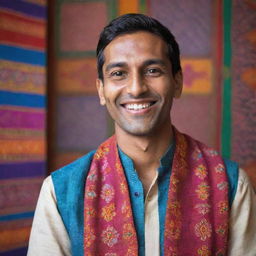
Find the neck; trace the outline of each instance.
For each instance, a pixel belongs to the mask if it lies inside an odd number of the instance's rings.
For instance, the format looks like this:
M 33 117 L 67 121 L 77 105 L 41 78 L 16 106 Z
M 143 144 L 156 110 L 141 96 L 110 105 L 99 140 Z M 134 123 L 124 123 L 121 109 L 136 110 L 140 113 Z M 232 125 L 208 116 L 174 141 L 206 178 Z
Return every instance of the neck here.
M 155 174 L 156 170 L 159 166 L 159 162 L 161 158 L 167 150 L 169 146 L 173 139 L 173 133 L 172 129 L 171 124 L 169 124 L 161 130 L 145 136 L 136 136 L 128 133 L 116 126 L 116 136 L 118 145 L 124 153 L 130 157 L 133 160 L 135 168 L 141 179 L 146 178 L 144 177 L 150 175 L 151 179 Z

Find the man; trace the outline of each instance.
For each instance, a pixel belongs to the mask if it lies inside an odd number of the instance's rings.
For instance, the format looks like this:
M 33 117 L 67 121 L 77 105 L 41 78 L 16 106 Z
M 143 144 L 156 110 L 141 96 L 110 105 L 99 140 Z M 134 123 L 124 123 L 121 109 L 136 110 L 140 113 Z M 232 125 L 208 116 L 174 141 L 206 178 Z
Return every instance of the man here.
M 256 255 L 256 204 L 255 195 L 246 175 L 235 163 L 221 158 L 216 151 L 189 137 L 178 132 L 171 124 L 170 114 L 173 98 L 179 98 L 182 90 L 182 74 L 180 64 L 178 45 L 169 30 L 152 18 L 139 14 L 128 14 L 113 20 L 101 33 L 97 49 L 98 67 L 98 78 L 96 82 L 101 104 L 106 106 L 115 123 L 115 135 L 101 145 L 94 151 L 55 172 L 45 180 L 39 198 L 31 233 L 28 255 L 103 255 L 108 256 L 127 255 L 216 255 L 249 256 Z

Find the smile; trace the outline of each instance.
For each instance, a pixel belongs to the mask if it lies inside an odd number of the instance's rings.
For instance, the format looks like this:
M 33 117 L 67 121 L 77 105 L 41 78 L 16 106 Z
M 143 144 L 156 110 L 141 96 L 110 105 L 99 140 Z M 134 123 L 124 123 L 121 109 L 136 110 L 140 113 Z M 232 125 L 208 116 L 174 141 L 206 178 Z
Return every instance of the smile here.
M 122 106 L 129 110 L 133 110 L 136 111 L 144 109 L 146 109 L 152 106 L 155 102 L 149 102 L 147 103 L 133 103 L 123 104 Z

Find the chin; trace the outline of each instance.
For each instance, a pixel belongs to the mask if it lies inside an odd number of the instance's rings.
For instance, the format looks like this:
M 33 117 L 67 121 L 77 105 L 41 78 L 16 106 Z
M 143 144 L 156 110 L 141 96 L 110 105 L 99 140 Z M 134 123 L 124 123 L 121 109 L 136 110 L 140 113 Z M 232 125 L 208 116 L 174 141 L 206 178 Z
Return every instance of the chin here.
M 153 133 L 150 131 L 125 131 L 129 134 L 135 136 L 142 137 L 149 136 Z
M 123 131 L 128 134 L 135 136 L 156 136 L 163 131 L 166 130 L 166 126 L 170 125 L 170 120 L 167 122 L 166 118 L 164 121 L 158 118 L 155 118 L 147 121 L 137 120 L 130 120 L 130 122 L 126 120 L 119 119 L 119 122 L 116 122 L 116 128 L 117 128 Z
M 153 134 L 156 129 L 153 128 L 155 127 L 147 126 L 143 126 L 139 125 L 141 126 L 119 126 L 120 128 L 128 134 L 135 136 L 149 136 Z

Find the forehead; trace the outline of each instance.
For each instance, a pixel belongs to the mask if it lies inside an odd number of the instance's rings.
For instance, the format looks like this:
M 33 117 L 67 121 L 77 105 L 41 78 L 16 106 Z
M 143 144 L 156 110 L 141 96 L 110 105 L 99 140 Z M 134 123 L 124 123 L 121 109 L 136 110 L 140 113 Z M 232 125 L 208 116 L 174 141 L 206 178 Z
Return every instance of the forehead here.
M 138 61 L 146 59 L 157 58 L 168 60 L 168 49 L 167 44 L 163 41 L 161 37 L 154 34 L 147 32 L 142 31 L 133 33 L 121 35 L 115 38 L 112 42 L 108 44 L 104 51 L 105 62 L 104 64 L 111 62 L 120 61 Z

